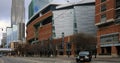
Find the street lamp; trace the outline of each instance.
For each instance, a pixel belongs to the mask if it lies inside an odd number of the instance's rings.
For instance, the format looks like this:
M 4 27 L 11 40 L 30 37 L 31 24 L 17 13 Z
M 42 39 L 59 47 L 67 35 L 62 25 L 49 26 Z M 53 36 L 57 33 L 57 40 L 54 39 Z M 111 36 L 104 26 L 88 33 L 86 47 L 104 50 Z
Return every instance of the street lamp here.
M 64 50 L 64 32 L 62 32 L 62 47 Z

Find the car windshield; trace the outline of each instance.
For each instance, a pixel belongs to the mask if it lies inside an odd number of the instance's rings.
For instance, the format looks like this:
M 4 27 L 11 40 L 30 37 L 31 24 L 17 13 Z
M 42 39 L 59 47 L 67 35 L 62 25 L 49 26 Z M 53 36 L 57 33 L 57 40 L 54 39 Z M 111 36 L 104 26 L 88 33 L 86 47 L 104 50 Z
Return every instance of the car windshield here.
M 84 52 L 80 52 L 79 55 L 89 55 L 89 52 L 83 51 Z

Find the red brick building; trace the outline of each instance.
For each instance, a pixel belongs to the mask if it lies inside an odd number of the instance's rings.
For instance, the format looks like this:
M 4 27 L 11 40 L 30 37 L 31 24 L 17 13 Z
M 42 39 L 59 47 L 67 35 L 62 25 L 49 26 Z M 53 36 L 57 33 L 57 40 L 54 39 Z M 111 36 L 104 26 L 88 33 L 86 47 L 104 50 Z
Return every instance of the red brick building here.
M 45 45 L 46 44 L 45 41 L 50 40 L 52 40 L 52 41 L 51 45 L 52 43 L 52 47 L 55 46 L 56 46 L 57 43 L 57 48 L 58 48 L 62 47 L 61 46 L 59 47 L 60 43 L 62 45 L 61 43 L 62 43 L 62 38 L 54 39 L 54 41 L 52 37 L 54 36 L 52 36 L 53 34 L 53 30 L 52 32 L 53 28 L 52 20 L 53 16 L 53 12 L 51 11 L 54 10 L 49 8 L 51 7 L 55 7 L 58 5 L 54 4 L 50 4 L 50 5 L 45 8 L 46 9 L 41 10 L 41 12 L 38 12 L 42 14 L 43 15 L 39 15 L 39 14 L 34 16 L 34 18 L 33 16 L 31 20 L 30 18 L 30 20 L 27 24 L 27 31 L 26 29 L 27 36 L 26 41 L 27 39 L 27 43 L 31 44 L 42 43 L 42 41 Z M 57 53 L 60 55 L 66 55 L 66 43 L 63 44 L 65 45 L 61 50 L 59 49 Z M 69 41 L 68 37 L 64 37 L 64 41 L 63 42 L 69 42 Z M 73 52 L 72 54 L 74 54 Z
M 95 9 L 96 7 L 95 16 L 95 20 L 96 24 L 94 24 L 98 27 L 97 32 L 97 47 L 96 45 L 97 49 L 97 54 L 113 55 L 114 56 L 120 55 L 120 23 L 119 25 L 120 19 L 120 0 L 96 0 L 96 5 Z
M 27 25 L 27 40 L 28 42 L 32 42 L 32 41 L 39 40 L 40 42 L 41 40 L 46 40 L 49 39 L 51 36 L 52 35 L 52 25 L 51 24 L 52 23 L 50 19 L 47 23 L 44 23 L 45 19 L 49 19 L 52 16 L 52 12 L 51 11 L 49 11 L 42 16 L 37 18 L 35 20 L 31 21 L 29 25 Z M 43 25 L 40 25 L 40 23 L 39 22 L 43 21 L 43 23 L 42 23 Z M 43 21 L 44 20 L 44 21 Z M 40 25 L 40 26 L 39 25 Z
M 88 2 L 90 1 L 85 2 L 83 1 L 79 3 L 74 5 L 70 4 L 58 6 L 58 4 L 46 4 L 48 5 L 44 7 L 39 10 L 40 11 L 34 14 L 32 13 L 33 7 L 32 9 L 33 5 L 32 7 L 33 4 L 31 2 L 29 9 L 30 7 L 29 11 L 30 11 L 29 13 L 30 17 L 29 15 L 29 20 L 27 24 L 27 28 L 26 33 L 27 33 L 27 37 L 26 39 L 29 44 L 34 44 L 39 43 L 43 45 L 43 44 L 47 44 L 47 41 L 49 40 L 50 42 L 48 43 L 51 47 L 55 48 L 55 50 L 57 50 L 58 55 L 67 55 L 68 53 L 72 55 L 75 55 L 75 50 L 76 52 L 74 45 L 71 43 L 70 42 L 71 36 L 75 34 L 76 33 L 84 33 L 82 32 L 94 35 L 96 34 L 96 28 L 94 24 L 95 24 L 94 21 L 95 2 L 94 1 Z M 84 8 L 83 9 L 83 10 L 80 9 Z M 35 0 L 31 0 L 33 1 Z M 42 4 L 41 5 L 42 7 Z M 89 13 L 86 13 L 87 12 Z M 87 18 L 89 19 L 86 19 Z M 83 25 L 84 24 L 86 25 Z

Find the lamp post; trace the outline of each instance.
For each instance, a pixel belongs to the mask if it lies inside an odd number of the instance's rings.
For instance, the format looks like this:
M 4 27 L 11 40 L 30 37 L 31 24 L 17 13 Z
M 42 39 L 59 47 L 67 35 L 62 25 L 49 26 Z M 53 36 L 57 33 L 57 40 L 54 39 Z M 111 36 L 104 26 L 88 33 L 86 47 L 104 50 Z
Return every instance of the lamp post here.
M 64 32 L 62 32 L 62 47 L 64 50 Z

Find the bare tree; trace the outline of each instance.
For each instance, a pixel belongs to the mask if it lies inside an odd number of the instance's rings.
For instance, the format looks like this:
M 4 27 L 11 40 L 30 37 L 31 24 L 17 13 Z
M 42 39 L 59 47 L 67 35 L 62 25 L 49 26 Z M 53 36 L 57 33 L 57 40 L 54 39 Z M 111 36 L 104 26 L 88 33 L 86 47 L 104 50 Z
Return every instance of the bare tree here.
M 79 33 L 74 35 L 73 34 L 71 41 L 72 44 L 75 45 L 75 51 L 76 53 L 80 51 L 81 50 L 90 50 L 95 49 L 96 41 L 96 37 L 92 35 L 83 33 Z

